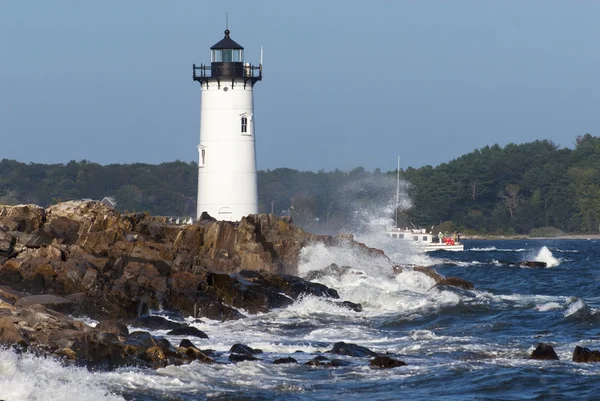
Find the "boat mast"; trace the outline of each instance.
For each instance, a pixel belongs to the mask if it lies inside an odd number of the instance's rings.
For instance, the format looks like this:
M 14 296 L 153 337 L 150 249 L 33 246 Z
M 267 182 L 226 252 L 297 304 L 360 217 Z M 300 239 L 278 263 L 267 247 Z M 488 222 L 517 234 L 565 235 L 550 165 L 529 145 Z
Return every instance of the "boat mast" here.
M 397 185 L 396 194 L 395 215 L 395 227 L 398 228 L 398 209 L 399 205 L 400 185 L 400 156 L 398 156 L 397 165 Z

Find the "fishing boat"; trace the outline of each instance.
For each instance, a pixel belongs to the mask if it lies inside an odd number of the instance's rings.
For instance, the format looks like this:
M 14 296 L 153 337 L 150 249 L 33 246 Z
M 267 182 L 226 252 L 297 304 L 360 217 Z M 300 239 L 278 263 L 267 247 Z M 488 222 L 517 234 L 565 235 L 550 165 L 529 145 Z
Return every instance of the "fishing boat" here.
M 430 232 L 425 229 L 415 228 L 392 228 L 385 233 L 388 237 L 402 241 L 406 241 L 410 246 L 415 248 L 420 251 L 424 252 L 439 251 L 464 251 L 464 244 L 460 242 L 459 235 L 454 233 L 452 236 L 442 235 L 444 234 L 435 236 Z

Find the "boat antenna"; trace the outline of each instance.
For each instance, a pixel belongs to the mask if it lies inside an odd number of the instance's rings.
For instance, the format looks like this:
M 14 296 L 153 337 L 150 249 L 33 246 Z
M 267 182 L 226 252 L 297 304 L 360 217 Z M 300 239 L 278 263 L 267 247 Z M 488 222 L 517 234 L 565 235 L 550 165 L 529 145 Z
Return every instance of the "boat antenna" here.
M 396 193 L 395 214 L 395 226 L 398 227 L 398 209 L 399 205 L 400 185 L 400 156 L 398 156 L 397 163 L 397 184 Z

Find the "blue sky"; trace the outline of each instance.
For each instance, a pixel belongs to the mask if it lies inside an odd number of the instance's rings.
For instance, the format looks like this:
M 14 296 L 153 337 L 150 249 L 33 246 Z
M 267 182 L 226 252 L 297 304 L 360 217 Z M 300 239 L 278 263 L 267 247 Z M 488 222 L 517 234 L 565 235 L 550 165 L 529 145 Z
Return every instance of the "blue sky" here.
M 255 88 L 255 105 L 258 169 L 285 167 L 303 170 L 367 168 L 393 170 L 399 155 L 403 167 L 434 166 L 486 145 L 529 142 L 538 139 L 549 139 L 561 146 L 572 147 L 575 137 L 587 132 L 600 136 L 600 54 L 597 45 L 600 34 L 600 1 L 514 1 L 383 1 L 176 1 L 0 1 L 0 157 L 27 162 L 58 163 L 86 159 L 104 164 L 198 160 L 200 86 L 191 79 L 192 65 L 209 62 L 209 47 L 222 38 L 227 11 L 232 38 L 245 47 L 245 61 L 256 63 L 264 46 L 264 79 Z

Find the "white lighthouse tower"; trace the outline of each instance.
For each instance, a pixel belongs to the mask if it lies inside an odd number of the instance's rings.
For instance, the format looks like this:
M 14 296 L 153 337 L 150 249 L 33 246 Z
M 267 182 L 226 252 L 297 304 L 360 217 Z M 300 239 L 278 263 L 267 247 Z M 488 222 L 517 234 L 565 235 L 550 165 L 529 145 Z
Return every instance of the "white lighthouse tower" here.
M 256 168 L 253 89 L 256 83 L 262 79 L 262 52 L 260 65 L 256 66 L 244 62 L 243 47 L 230 38 L 230 32 L 227 28 L 223 39 L 211 47 L 211 65 L 193 65 L 193 79 L 201 84 L 200 132 L 198 178 L 197 219 L 204 212 L 219 220 L 236 221 L 249 214 L 258 213 L 258 201 Z

